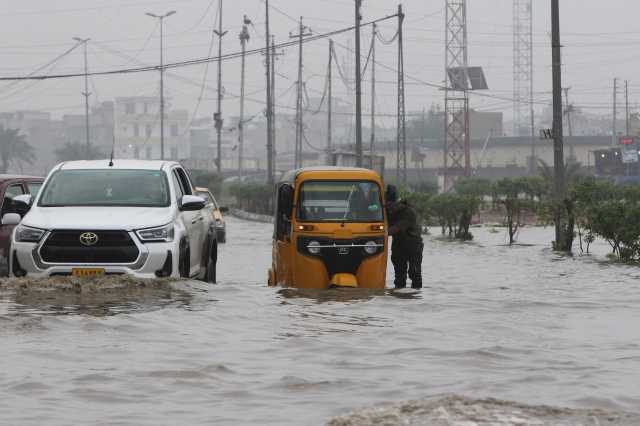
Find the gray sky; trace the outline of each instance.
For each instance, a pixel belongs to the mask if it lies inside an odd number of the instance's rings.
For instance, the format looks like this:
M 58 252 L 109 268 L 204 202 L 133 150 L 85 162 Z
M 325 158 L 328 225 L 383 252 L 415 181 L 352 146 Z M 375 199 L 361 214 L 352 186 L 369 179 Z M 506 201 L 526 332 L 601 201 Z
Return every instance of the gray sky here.
M 130 57 L 148 64 L 157 64 L 159 51 L 159 34 L 156 22 L 143 13 L 176 10 L 177 14 L 167 19 L 165 37 L 167 62 L 208 56 L 218 0 L 0 0 L 0 76 L 25 75 L 73 46 L 72 36 L 91 37 L 89 60 L 91 71 L 138 66 Z M 563 85 L 572 87 L 570 95 L 575 104 L 603 114 L 610 114 L 613 77 L 630 80 L 632 105 L 640 91 L 640 79 L 634 80 L 640 61 L 640 29 L 637 24 L 640 2 L 625 0 L 561 0 L 565 70 Z M 507 120 L 511 117 L 512 69 L 511 0 L 469 0 L 469 64 L 483 66 L 491 89 L 487 94 L 504 99 L 472 97 L 472 108 L 505 111 Z M 444 0 L 406 0 L 403 4 L 406 15 L 405 69 L 408 83 L 419 80 L 441 85 L 444 74 Z M 59 114 L 83 112 L 82 79 L 14 84 L 0 83 L 0 112 L 21 109 L 47 109 Z M 289 32 L 297 29 L 296 19 L 302 14 L 307 25 L 316 33 L 342 28 L 353 23 L 353 0 L 271 0 L 273 5 L 291 17 L 272 10 L 272 30 L 279 42 L 288 40 Z M 208 69 L 198 66 L 171 71 L 183 78 L 167 77 L 167 91 L 175 106 L 195 111 L 203 79 L 206 83 L 198 115 L 210 115 L 215 109 L 216 66 L 212 64 Z M 534 51 L 536 100 L 542 104 L 550 100 L 550 16 L 548 0 L 534 0 Z M 264 47 L 264 3 L 260 0 L 224 0 L 224 28 L 230 31 L 224 39 L 224 52 L 239 51 L 238 37 L 244 13 L 256 23 L 248 48 Z M 158 75 L 154 72 L 136 75 L 97 77 L 92 79 L 92 102 L 130 95 L 152 95 L 158 93 Z M 321 96 L 327 65 L 328 41 L 323 40 L 305 45 L 305 76 L 311 96 Z M 264 107 L 264 74 L 261 56 L 254 56 L 247 59 L 247 114 L 259 113 Z M 277 102 L 282 107 L 294 107 L 294 90 L 287 90 L 296 79 L 297 49 L 289 49 L 278 63 Z M 222 109 L 226 116 L 238 112 L 239 60 L 225 63 L 223 82 L 227 95 Z M 378 66 L 378 111 L 391 114 L 395 111 L 395 72 Z M 443 101 L 438 89 L 410 84 L 407 88 L 407 106 L 409 110 L 418 110 Z M 388 0 L 363 0 L 364 21 L 395 13 L 398 3 Z M 77 49 L 48 72 L 82 72 L 82 50 Z M 378 62 L 396 69 L 396 47 L 378 44 Z M 335 36 L 338 56 L 347 58 L 348 35 Z M 391 38 L 395 34 L 396 20 L 391 20 L 379 26 L 384 38 Z M 348 92 L 336 76 L 334 94 L 347 98 Z M 363 52 L 367 52 L 370 40 L 370 27 L 363 30 Z M 394 118 L 381 118 L 382 125 L 393 127 Z M 369 109 L 369 88 L 366 82 L 364 105 Z M 116 50 L 129 57 L 114 55 Z

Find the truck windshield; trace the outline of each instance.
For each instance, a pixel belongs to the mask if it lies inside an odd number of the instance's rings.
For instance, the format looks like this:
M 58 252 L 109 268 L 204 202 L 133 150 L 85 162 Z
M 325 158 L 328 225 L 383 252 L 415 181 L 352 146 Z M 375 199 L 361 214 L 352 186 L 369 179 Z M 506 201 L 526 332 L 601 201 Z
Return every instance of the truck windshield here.
M 42 207 L 84 206 L 157 207 L 167 207 L 171 204 L 167 180 L 163 172 L 156 170 L 115 170 L 64 170 L 54 173 L 43 190 L 39 203 Z
M 298 213 L 298 219 L 302 221 L 319 222 L 380 222 L 384 220 L 380 189 L 377 183 L 368 181 L 309 181 L 302 184 Z

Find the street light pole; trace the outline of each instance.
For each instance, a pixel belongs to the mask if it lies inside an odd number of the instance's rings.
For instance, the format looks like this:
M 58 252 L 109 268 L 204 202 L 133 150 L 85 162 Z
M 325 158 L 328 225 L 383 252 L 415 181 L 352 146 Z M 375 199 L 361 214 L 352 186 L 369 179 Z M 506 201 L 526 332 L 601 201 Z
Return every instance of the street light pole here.
M 164 56 L 163 33 L 163 29 L 164 19 L 176 13 L 176 11 L 171 11 L 162 15 L 158 15 L 151 13 L 145 13 L 149 16 L 158 19 L 160 24 L 160 116 L 161 138 L 161 160 L 164 160 L 164 130 L 165 110 L 164 87 Z
M 242 178 L 244 173 L 244 112 L 245 90 L 245 67 L 246 45 L 250 38 L 250 36 L 247 25 L 252 23 L 245 15 L 242 30 L 239 36 L 241 44 L 242 53 L 241 60 L 241 82 L 240 105 L 240 115 L 238 127 L 239 133 L 238 158 L 238 169 L 239 177 Z
M 83 93 L 82 93 L 85 98 L 85 119 L 86 141 L 86 146 L 85 159 L 90 161 L 90 138 L 89 115 L 89 98 L 90 94 L 88 88 L 88 65 L 87 44 L 90 40 L 90 38 L 83 39 L 78 37 L 74 37 L 73 40 L 83 44 L 84 48 L 84 71 L 85 89 Z

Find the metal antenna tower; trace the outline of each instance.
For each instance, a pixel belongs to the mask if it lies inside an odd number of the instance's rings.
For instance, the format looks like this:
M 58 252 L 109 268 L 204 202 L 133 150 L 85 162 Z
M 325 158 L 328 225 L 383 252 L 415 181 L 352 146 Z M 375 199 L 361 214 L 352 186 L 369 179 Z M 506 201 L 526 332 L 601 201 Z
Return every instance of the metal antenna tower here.
M 513 98 L 514 102 L 513 109 L 513 133 L 515 137 L 529 135 L 531 138 L 530 171 L 535 174 L 536 164 L 536 144 L 533 103 L 533 25 L 532 0 L 513 0 Z
M 444 190 L 449 191 L 460 176 L 471 176 L 470 151 L 469 118 L 468 74 L 467 27 L 466 0 L 445 0 L 446 4 L 445 68 L 445 78 L 447 82 L 445 92 Z

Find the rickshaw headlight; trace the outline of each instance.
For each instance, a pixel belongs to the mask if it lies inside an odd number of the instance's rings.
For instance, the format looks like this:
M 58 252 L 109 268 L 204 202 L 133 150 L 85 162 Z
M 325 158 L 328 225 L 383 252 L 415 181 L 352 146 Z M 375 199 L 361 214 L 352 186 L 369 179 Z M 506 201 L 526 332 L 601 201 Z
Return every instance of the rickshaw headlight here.
M 378 244 L 374 241 L 368 241 L 365 245 L 364 249 L 367 254 L 371 255 L 375 254 L 378 250 Z
M 315 255 L 321 254 L 319 253 L 321 252 L 320 243 L 317 241 L 312 241 L 308 243 L 307 248 L 310 254 Z

